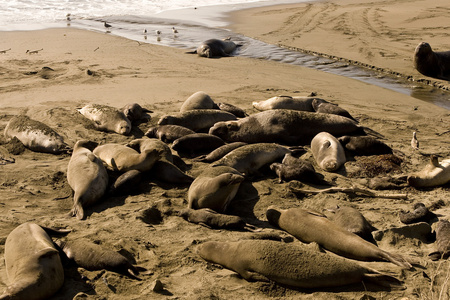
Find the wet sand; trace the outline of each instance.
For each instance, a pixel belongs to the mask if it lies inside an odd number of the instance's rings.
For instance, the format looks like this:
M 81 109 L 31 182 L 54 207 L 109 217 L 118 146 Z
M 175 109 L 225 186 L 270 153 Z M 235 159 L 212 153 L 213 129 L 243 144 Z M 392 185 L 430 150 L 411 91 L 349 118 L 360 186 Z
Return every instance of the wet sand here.
M 306 68 L 258 59 L 239 57 L 208 59 L 186 54 L 183 50 L 141 43 L 102 33 L 66 28 L 27 32 L 0 32 L 0 50 L 12 48 L 0 56 L 0 132 L 14 115 L 25 114 L 54 128 L 71 147 L 78 139 L 88 139 L 103 143 L 123 143 L 140 136 L 163 115 L 177 112 L 189 95 L 202 90 L 209 94 L 215 102 L 227 102 L 241 107 L 249 114 L 256 113 L 251 104 L 278 95 L 306 96 L 312 92 L 348 110 L 363 125 L 381 133 L 403 162 L 390 175 L 408 174 L 422 169 L 429 159 L 428 154 L 436 154 L 443 158 L 449 158 L 450 111 L 410 97 L 351 79 Z M 268 224 L 265 217 L 267 207 L 275 204 L 284 208 L 302 207 L 319 211 L 337 205 L 347 205 L 359 209 L 372 224 L 385 234 L 377 241 L 380 248 L 410 257 L 419 264 L 412 270 L 406 270 L 387 262 L 366 262 L 361 264 L 395 276 L 404 282 L 405 290 L 391 291 L 365 283 L 335 289 L 313 290 L 297 290 L 270 283 L 248 282 L 230 271 L 204 261 L 196 253 L 197 244 L 210 240 L 233 241 L 250 237 L 251 233 L 227 230 L 214 230 L 189 223 L 177 216 L 177 212 L 186 206 L 188 185 L 163 183 L 150 173 L 132 196 L 108 196 L 100 203 L 87 210 L 87 219 L 82 221 L 67 216 L 72 206 L 71 190 L 67 183 L 66 174 L 70 156 L 37 153 L 27 150 L 17 154 L 8 154 L 3 151 L 12 148 L 2 135 L 0 139 L 1 154 L 15 158 L 15 163 L 0 166 L 0 255 L 4 253 L 4 243 L 9 232 L 19 224 L 29 221 L 43 225 L 73 229 L 68 239 L 86 238 L 103 246 L 123 253 L 151 272 L 138 281 L 113 272 L 89 271 L 72 266 L 66 266 L 64 287 L 51 299 L 81 298 L 83 292 L 86 299 L 245 299 L 360 299 L 365 295 L 376 298 L 437 299 L 440 292 L 448 298 L 448 262 L 432 262 L 426 255 L 434 250 L 434 244 L 413 230 L 403 229 L 397 213 L 401 210 L 411 210 L 414 203 L 421 202 L 428 206 L 439 203 L 433 211 L 443 219 L 449 216 L 449 185 L 420 191 L 408 186 L 398 191 L 388 190 L 384 194 L 407 194 L 407 199 L 389 199 L 381 197 L 350 196 L 344 193 L 304 196 L 290 192 L 288 183 L 279 183 L 275 175 L 266 171 L 262 177 L 244 182 L 227 213 L 242 216 L 246 222 L 262 228 L 264 233 L 281 233 Z M 239 12 L 234 18 L 234 30 L 275 43 L 289 44 L 283 25 L 303 14 L 304 10 L 319 11 L 339 7 L 343 24 L 351 24 L 346 17 L 361 5 L 328 2 L 264 8 Z M 107 104 L 119 108 L 130 102 L 136 102 L 153 111 L 151 120 L 132 129 L 132 137 L 96 131 L 75 109 L 89 103 Z M 306 31 L 311 47 L 293 43 L 289 45 L 345 57 L 344 49 L 361 41 L 344 39 L 331 27 L 312 26 L 319 38 Z M 338 173 L 329 173 L 315 169 L 339 187 L 359 186 L 363 179 L 374 175 L 364 171 L 362 162 L 358 158 L 350 161 Z M 195 176 L 208 165 L 183 156 L 188 166 L 187 173 Z M 407 63 L 400 59 L 387 63 L 378 57 L 369 63 L 394 69 L 395 61 L 407 72 Z M 378 13 L 396 11 L 396 2 L 374 2 Z M 442 6 L 428 4 L 427 12 L 436 14 L 436 24 L 446 24 L 439 13 Z M 0 259 L 0 291 L 8 284 L 4 261 Z M 347 57 L 363 62 L 363 52 L 351 47 Z M 409 144 L 414 130 L 420 141 L 420 151 L 413 150 Z M 387 30 L 401 39 L 404 31 L 397 30 L 393 23 L 386 22 Z M 164 284 L 164 290 L 158 293 L 152 292 L 152 283 L 158 279 Z M 380 40 L 368 39 L 359 47 L 380 47 Z M 314 47 L 313 36 L 317 41 L 327 40 L 334 50 L 329 52 L 325 45 Z M 360 27 L 366 32 L 355 34 L 354 39 L 369 35 L 373 31 Z M 389 14 L 379 20 L 395 21 L 395 14 Z M 407 2 L 410 7 L 422 8 L 423 3 Z M 152 211 L 160 211 L 163 220 L 153 216 Z M 385 42 L 384 46 L 392 52 L 397 50 Z M 35 54 L 25 54 L 26 50 L 40 50 Z M 416 23 L 403 21 L 403 28 Z M 303 156 L 313 162 L 309 151 Z M 442 33 L 438 27 L 435 35 Z

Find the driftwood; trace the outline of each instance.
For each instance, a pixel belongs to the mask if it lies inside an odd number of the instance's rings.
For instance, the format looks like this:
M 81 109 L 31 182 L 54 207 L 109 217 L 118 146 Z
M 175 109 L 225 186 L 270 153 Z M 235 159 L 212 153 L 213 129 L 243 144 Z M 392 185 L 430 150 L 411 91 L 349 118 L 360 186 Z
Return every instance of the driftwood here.
M 288 186 L 290 190 L 295 193 L 309 194 L 332 193 L 341 192 L 354 195 L 358 195 L 362 196 L 382 198 L 395 199 L 407 199 L 407 194 L 380 194 L 375 192 L 371 190 L 354 187 L 347 188 L 337 187 L 332 187 L 324 189 L 318 190 L 312 190 L 297 188 L 292 186 Z

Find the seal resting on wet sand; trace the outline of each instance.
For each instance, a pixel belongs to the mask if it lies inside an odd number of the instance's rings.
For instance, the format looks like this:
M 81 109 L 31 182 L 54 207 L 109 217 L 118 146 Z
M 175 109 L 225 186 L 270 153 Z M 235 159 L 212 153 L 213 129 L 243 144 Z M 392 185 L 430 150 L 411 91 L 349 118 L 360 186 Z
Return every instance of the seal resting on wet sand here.
M 279 209 L 274 206 L 270 206 L 266 212 L 266 216 L 269 223 L 286 231 L 304 243 L 308 243 L 315 242 L 325 249 L 332 252 L 347 258 L 364 261 L 388 261 L 405 268 L 412 268 L 411 264 L 398 254 L 389 253 L 379 248 L 373 244 L 352 233 L 332 222 L 324 215 L 320 213 L 300 208 Z
M 429 164 L 428 164 L 420 171 L 412 174 L 407 177 L 407 181 L 409 185 L 418 188 L 427 187 L 431 187 L 443 185 L 450 181 L 450 158 L 442 160 L 439 164 L 438 158 L 435 156 L 431 156 Z
M 239 46 L 228 38 L 223 40 L 217 39 L 209 39 L 203 42 L 195 51 L 190 53 L 195 53 L 202 57 L 212 58 L 215 57 L 226 57 L 231 56 L 231 53 Z
M 203 170 L 203 172 L 199 174 L 189 187 L 188 194 L 188 208 L 196 209 L 205 208 L 209 208 L 217 212 L 221 213 L 225 211 L 232 200 L 235 196 L 238 190 L 240 185 L 245 179 L 243 175 L 232 167 L 224 166 L 209 166 Z
M 9 299 L 34 300 L 47 299 L 56 293 L 62 286 L 64 282 L 64 271 L 59 254 L 48 234 L 39 225 L 32 223 L 24 223 L 15 228 L 8 236 L 6 240 L 4 253 L 6 270 L 9 282 L 11 283 L 0 297 L 0 299 Z
M 27 116 L 23 115 L 18 115 L 10 119 L 5 128 L 4 133 L 5 138 L 9 140 L 15 136 L 24 146 L 33 151 L 58 154 L 69 151 L 70 147 L 66 144 L 61 136 L 55 131 L 44 123 L 31 119 Z
M 226 121 L 235 120 L 238 118 L 236 116 L 228 112 L 223 111 L 214 109 L 199 109 L 195 110 L 191 110 L 183 112 L 173 115 L 168 115 L 162 116 L 158 122 L 158 125 L 179 125 L 190 129 L 197 132 L 203 130 L 207 130 L 216 123 L 222 121 Z
M 314 136 L 323 131 L 328 132 L 335 136 L 339 136 L 359 133 L 364 135 L 366 131 L 371 134 L 377 134 L 370 129 L 360 126 L 353 120 L 337 115 L 282 109 L 271 110 L 263 111 L 235 121 L 226 121 L 218 122 L 210 128 L 209 133 L 218 136 L 227 142 L 236 142 L 238 141 L 250 143 L 273 142 L 292 145 L 309 144 Z
M 316 161 L 320 168 L 326 171 L 331 172 L 338 170 L 346 161 L 345 151 L 340 142 L 332 135 L 327 132 L 320 132 L 312 139 L 311 144 L 311 150 Z
M 450 255 L 450 222 L 447 220 L 440 220 L 436 225 L 435 231 L 436 235 L 436 241 L 435 243 L 437 247 L 437 251 L 430 253 L 429 255 L 432 260 L 447 259 Z
M 132 125 L 130 121 L 125 115 L 122 111 L 113 107 L 105 105 L 95 104 L 89 104 L 78 110 L 83 116 L 92 121 L 97 130 L 104 131 L 115 132 L 119 134 L 126 135 L 130 133 Z
M 242 240 L 235 242 L 220 242 L 210 241 L 200 244 L 197 249 L 199 256 L 209 262 L 219 264 L 226 268 L 236 272 L 248 281 L 267 281 L 271 280 L 277 283 L 293 287 L 306 288 L 315 288 L 336 287 L 365 281 L 392 288 L 401 288 L 401 282 L 394 277 L 382 274 L 377 271 L 361 266 L 350 260 L 311 250 L 307 247 L 294 244 L 268 240 Z
M 440 79 L 449 80 L 450 78 L 450 51 L 434 52 L 429 44 L 425 42 L 420 42 L 416 48 L 414 54 L 414 66 L 417 71 L 426 76 Z
M 68 165 L 67 174 L 67 179 L 70 186 L 74 190 L 74 195 L 73 199 L 74 203 L 70 214 L 80 219 L 84 219 L 84 208 L 90 206 L 99 200 L 103 196 L 106 191 L 108 183 L 108 174 L 101 160 L 89 149 L 93 147 L 93 142 L 85 140 L 81 140 L 76 143 L 70 160 Z

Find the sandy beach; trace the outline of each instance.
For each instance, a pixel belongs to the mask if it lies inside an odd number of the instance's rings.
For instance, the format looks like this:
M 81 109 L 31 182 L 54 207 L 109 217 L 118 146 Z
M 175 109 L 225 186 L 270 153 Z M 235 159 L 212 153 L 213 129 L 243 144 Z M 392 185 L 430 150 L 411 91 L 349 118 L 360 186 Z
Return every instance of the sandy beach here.
M 283 208 L 301 207 L 318 211 L 338 205 L 355 207 L 379 230 L 377 243 L 381 249 L 409 257 L 415 262 L 413 270 L 405 270 L 389 262 L 357 262 L 362 265 L 394 276 L 404 282 L 405 290 L 390 290 L 366 283 L 330 289 L 306 290 L 289 288 L 272 283 L 246 281 L 232 271 L 204 261 L 196 252 L 197 246 L 206 241 L 234 241 L 254 236 L 252 232 L 212 229 L 190 223 L 176 215 L 186 205 L 189 185 L 164 183 L 157 179 L 157 174 L 148 174 L 132 195 L 107 197 L 87 211 L 87 219 L 82 221 L 67 216 L 72 207 L 73 200 L 66 176 L 70 154 L 55 155 L 16 149 L 1 134 L 0 139 L 0 155 L 14 159 L 15 163 L 0 165 L 0 256 L 3 256 L 7 236 L 19 223 L 32 222 L 45 226 L 71 229 L 68 239 L 86 239 L 124 254 L 138 265 L 150 271 L 140 281 L 109 271 L 90 271 L 71 265 L 65 267 L 65 283 L 53 299 L 449 299 L 450 261 L 431 261 L 427 254 L 435 250 L 435 244 L 421 233 L 402 224 L 397 216 L 400 211 L 412 210 L 414 203 L 422 202 L 441 218 L 450 219 L 449 185 L 426 189 L 408 187 L 398 190 L 380 191 L 380 194 L 405 194 L 407 199 L 390 199 L 383 197 L 352 196 L 345 193 L 306 195 L 294 194 L 288 187 L 302 183 L 279 183 L 275 174 L 267 172 L 256 180 L 246 179 L 226 213 L 240 216 L 248 223 L 261 228 L 263 233 L 287 234 L 269 225 L 265 216 L 266 207 L 276 204 Z M 177 113 L 186 98 L 198 91 L 204 91 L 216 102 L 226 102 L 244 109 L 248 115 L 256 112 L 251 103 L 279 95 L 306 96 L 311 93 L 345 108 L 364 126 L 379 132 L 401 161 L 388 175 L 408 174 L 423 169 L 432 153 L 441 159 L 450 158 L 450 114 L 448 110 L 409 96 L 344 77 L 306 68 L 259 59 L 236 57 L 208 59 L 189 54 L 185 50 L 140 43 L 100 32 L 87 31 L 67 27 L 26 32 L 0 32 L 0 50 L 12 49 L 0 55 L 0 133 L 13 116 L 23 114 L 46 124 L 58 132 L 71 147 L 82 138 L 102 143 L 124 143 L 140 137 L 164 115 Z M 337 56 L 397 72 L 415 79 L 426 78 L 412 68 L 412 54 L 416 45 L 425 39 L 437 50 L 450 50 L 450 40 L 446 37 L 449 5 L 444 1 L 365 1 L 345 0 L 275 6 L 239 11 L 230 16 L 232 30 L 264 41 Z M 119 108 L 134 101 L 153 111 L 150 122 L 133 127 L 130 137 L 98 131 L 76 109 L 89 103 L 104 104 Z M 363 179 L 374 175 L 364 171 L 363 161 L 356 157 L 334 174 L 315 169 L 339 187 L 360 187 Z M 187 166 L 185 172 L 195 177 L 209 164 L 182 157 Z M 0 292 L 8 285 L 5 262 L 0 258 Z M 420 151 L 412 150 L 410 143 L 414 130 L 420 142 Z M 151 290 L 155 280 L 161 280 L 164 290 L 157 292 Z M 309 150 L 303 157 L 314 162 Z M 41 50 L 27 55 L 27 50 Z M 317 188 L 306 184 L 304 188 Z

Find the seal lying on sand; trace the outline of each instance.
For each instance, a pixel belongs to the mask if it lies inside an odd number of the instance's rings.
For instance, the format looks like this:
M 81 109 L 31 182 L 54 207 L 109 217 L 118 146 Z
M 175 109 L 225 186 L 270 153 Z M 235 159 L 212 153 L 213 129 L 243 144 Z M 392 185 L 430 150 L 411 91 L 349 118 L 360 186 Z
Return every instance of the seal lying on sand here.
M 220 110 L 229 112 L 235 115 L 236 117 L 241 118 L 246 117 L 247 115 L 244 110 L 234 105 L 227 103 L 217 103 L 217 107 L 218 106 Z
M 196 132 L 183 126 L 175 125 L 159 125 L 161 126 L 150 127 L 144 135 L 150 138 L 157 138 L 167 143 L 173 142 L 175 140 L 185 135 L 192 134 Z
M 245 145 L 247 145 L 247 143 L 239 142 L 233 142 L 235 143 L 226 144 L 218 148 L 211 152 L 207 155 L 203 155 L 193 160 L 197 161 L 208 162 L 213 162 L 219 159 L 220 159 L 227 154 L 235 149 L 236 149 Z
M 214 211 L 210 209 L 206 208 L 194 210 L 194 209 L 187 208 L 179 212 L 179 216 L 183 218 L 189 222 L 199 224 L 208 228 L 217 228 L 243 230 L 248 230 L 252 231 L 256 228 L 251 225 L 246 223 L 241 217 L 232 215 L 221 214 Z
M 276 173 L 279 178 L 279 182 L 295 180 L 311 182 L 322 182 L 315 170 L 313 166 L 310 162 L 303 159 L 297 158 L 293 156 L 288 152 L 284 157 L 282 163 L 272 163 L 269 168 Z
M 129 119 L 132 124 L 138 124 L 148 122 L 151 118 L 151 116 L 147 114 L 152 112 L 152 111 L 145 108 L 144 108 L 137 103 L 130 103 L 121 108 L 121 110 L 128 119 Z
M 425 42 L 420 42 L 415 50 L 414 57 L 414 66 L 418 72 L 426 76 L 432 77 L 440 79 L 449 80 L 450 78 L 450 51 L 434 52 L 429 44 Z
M 407 212 L 403 211 L 403 210 L 399 212 L 399 217 L 401 222 L 405 224 L 410 224 L 422 222 L 430 223 L 430 221 L 437 217 L 434 213 L 430 212 L 426 206 L 422 203 L 415 203 L 414 206 L 414 210 L 411 212 L 407 211 Z
M 113 171 L 126 172 L 130 170 L 137 170 L 143 172 L 149 171 L 153 166 L 156 161 L 160 159 L 161 155 L 160 151 L 156 149 L 152 149 L 146 150 L 140 153 L 133 149 L 124 145 L 111 143 L 99 146 L 94 149 L 93 153 L 103 161 L 109 169 Z
M 5 128 L 4 133 L 5 138 L 8 140 L 15 137 L 23 143 L 25 147 L 33 151 L 58 154 L 69 151 L 70 147 L 66 144 L 60 135 L 44 123 L 31 119 L 23 114 L 10 119 Z
M 195 51 L 190 53 L 196 53 L 200 56 L 209 58 L 218 57 L 228 57 L 239 45 L 236 44 L 228 38 L 223 40 L 217 39 L 210 39 L 203 42 Z
M 184 101 L 180 109 L 180 112 L 183 112 L 191 110 L 200 109 L 218 109 L 218 107 L 214 102 L 209 95 L 202 91 L 199 91 L 193 94 Z
M 407 181 L 409 185 L 417 188 L 426 187 L 431 187 L 443 185 L 450 181 L 450 158 L 442 160 L 439 164 L 438 158 L 434 156 L 430 156 L 430 163 L 428 164 L 419 172 L 414 173 L 408 176 Z
M 362 127 L 352 120 L 338 115 L 298 111 L 283 109 L 278 109 L 274 110 L 269 110 L 254 114 L 236 121 L 217 122 L 208 132 L 218 136 L 227 142 L 236 142 L 238 141 L 250 143 L 273 142 L 293 145 L 304 144 L 309 144 L 314 136 L 320 132 L 325 131 L 335 136 L 339 136 L 358 133 L 363 134 L 367 131 L 372 134 L 376 134 L 368 128 Z
M 0 297 L 0 299 L 25 299 L 30 300 L 47 299 L 56 293 L 62 286 L 64 282 L 64 272 L 59 253 L 48 234 L 39 225 L 32 223 L 24 223 L 15 228 L 8 236 L 6 240 L 4 253 L 6 270 L 9 282 L 11 283 Z
M 346 230 L 355 234 L 359 236 L 365 240 L 377 246 L 377 244 L 373 237 L 372 232 L 376 230 L 358 210 L 354 208 L 346 206 L 342 207 L 337 206 L 334 208 L 328 209 L 326 210 L 334 213 L 330 219 L 335 223 Z
M 395 278 L 361 266 L 350 260 L 311 250 L 306 247 L 289 243 L 288 244 L 269 240 L 243 240 L 236 242 L 216 242 L 210 241 L 199 245 L 196 252 L 208 262 L 219 264 L 228 269 L 235 271 L 248 281 L 267 281 L 271 280 L 283 285 L 302 288 L 313 288 L 336 287 L 364 281 L 372 282 L 379 285 L 394 288 L 401 288 L 401 282 Z
M 304 243 L 308 243 L 315 242 L 325 249 L 345 257 L 357 260 L 366 261 L 388 261 L 405 268 L 412 268 L 411 264 L 399 255 L 389 253 L 368 242 L 357 235 L 348 231 L 329 220 L 325 215 L 315 212 L 299 208 L 279 209 L 274 206 L 270 206 L 266 212 L 266 216 L 269 223 L 286 231 Z
M 311 144 L 311 150 L 316 161 L 320 168 L 326 171 L 331 172 L 338 170 L 346 161 L 345 152 L 340 142 L 332 135 L 327 132 L 320 132 L 312 139 Z
M 314 100 L 319 98 L 311 97 L 302 97 L 280 96 L 276 96 L 260 102 L 254 101 L 252 104 L 254 108 L 260 111 L 263 111 L 277 109 L 288 109 L 302 111 L 314 112 L 312 104 Z
M 343 116 L 353 120 L 356 122 L 358 122 L 348 111 L 337 105 L 333 103 L 328 102 L 322 99 L 314 99 L 312 103 L 312 106 L 316 112 L 323 113 L 333 114 Z
M 257 173 L 262 166 L 272 163 L 278 159 L 281 159 L 285 154 L 294 152 L 293 150 L 275 143 L 256 143 L 242 146 L 228 153 L 222 158 L 214 163 L 213 165 L 225 165 L 231 167 L 244 174 L 249 175 Z M 294 151 L 304 151 L 304 148 L 299 148 Z
M 339 141 L 345 149 L 349 151 L 355 155 L 375 155 L 388 154 L 392 154 L 392 148 L 387 145 L 383 142 L 371 136 L 343 136 L 338 138 Z
M 437 250 L 438 251 L 430 253 L 429 255 L 432 260 L 447 259 L 450 255 L 450 222 L 447 220 L 440 220 L 437 224 L 435 229 L 436 235 L 436 242 L 435 242 Z
M 85 140 L 81 140 L 76 143 L 70 160 L 68 165 L 67 176 L 68 183 L 74 192 L 73 202 L 74 202 L 71 215 L 83 220 L 84 216 L 84 208 L 89 206 L 95 203 L 103 196 L 106 191 L 108 183 L 108 174 L 101 160 L 93 154 L 91 150 L 88 149 L 92 147 L 92 142 Z
M 197 176 L 190 186 L 188 192 L 188 208 L 198 209 L 201 208 L 209 208 L 217 212 L 221 213 L 225 211 L 232 200 L 235 196 L 238 190 L 240 185 L 244 180 L 244 176 L 236 170 L 227 166 L 210 166 L 205 168 L 203 172 Z
M 67 258 L 75 262 L 78 266 L 90 271 L 101 270 L 107 270 L 119 273 L 131 277 L 131 278 L 141 280 L 136 276 L 140 274 L 137 268 L 131 264 L 129 260 L 119 253 L 115 251 L 107 249 L 101 246 L 83 239 L 77 239 L 70 241 L 58 241 L 57 244 L 63 251 L 66 254 Z
M 236 120 L 238 118 L 236 116 L 228 112 L 223 111 L 214 109 L 197 109 L 183 112 L 175 115 L 170 115 L 162 116 L 159 121 L 157 125 L 179 125 L 190 129 L 194 131 L 208 130 L 212 126 L 216 123 L 222 121 Z
M 200 153 L 207 153 L 216 149 L 226 144 L 225 142 L 217 136 L 204 133 L 195 133 L 193 134 L 187 135 L 179 138 L 174 141 L 172 145 L 172 149 L 180 153 L 187 153 L 193 156 Z
M 123 112 L 113 107 L 105 105 L 95 104 L 89 104 L 78 110 L 81 114 L 93 122 L 97 130 L 104 131 L 115 132 L 119 134 L 126 135 L 130 133 L 132 125 L 130 121 Z

